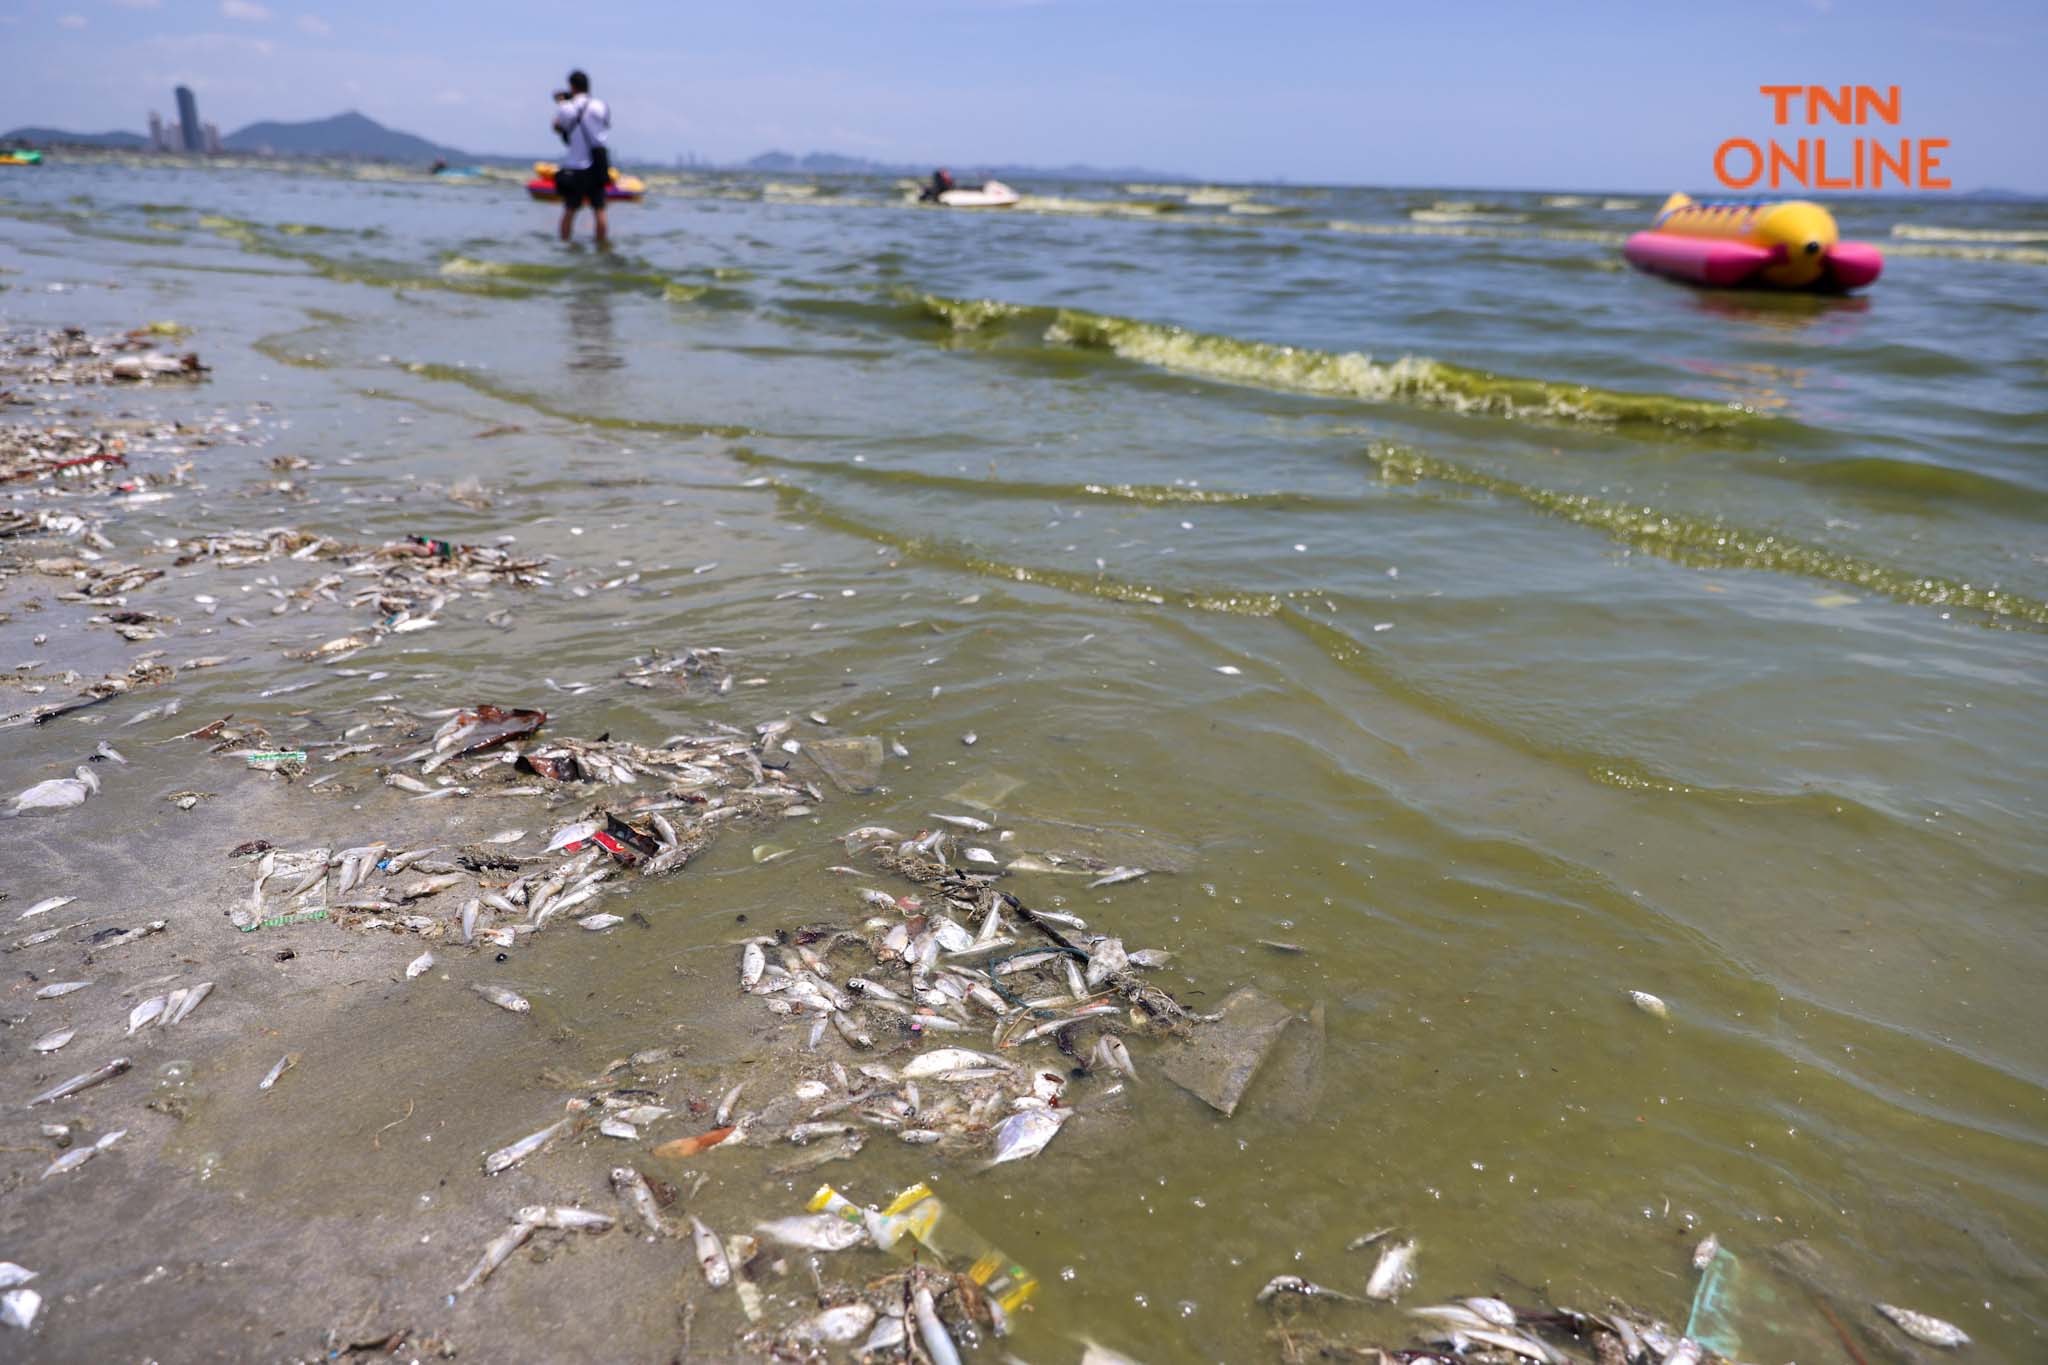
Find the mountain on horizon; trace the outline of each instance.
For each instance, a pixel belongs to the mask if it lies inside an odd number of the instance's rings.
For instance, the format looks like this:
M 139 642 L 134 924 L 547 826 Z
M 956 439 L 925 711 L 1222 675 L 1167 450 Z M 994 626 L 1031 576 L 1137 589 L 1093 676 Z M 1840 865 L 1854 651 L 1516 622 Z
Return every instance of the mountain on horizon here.
M 800 156 L 774 149 L 741 163 L 739 169 L 759 172 L 813 174 L 928 175 L 933 165 L 948 164 L 963 183 L 974 177 L 1000 177 L 1124 181 L 1189 181 L 1188 176 L 1141 167 L 1099 167 L 1077 163 L 1055 167 L 1009 164 L 974 165 L 938 162 L 927 165 L 892 163 L 834 153 L 813 152 Z
M 0 142 L 19 142 L 39 146 L 59 145 L 88 146 L 129 149 L 148 146 L 148 138 L 142 134 L 120 131 L 93 134 L 71 132 L 50 128 L 29 126 L 15 129 L 0 135 Z
M 409 133 L 389 128 L 354 110 L 326 118 L 299 122 L 264 121 L 253 123 L 223 138 L 223 146 L 230 151 L 263 154 L 359 157 L 400 161 L 431 161 L 437 158 L 468 159 L 466 154 Z

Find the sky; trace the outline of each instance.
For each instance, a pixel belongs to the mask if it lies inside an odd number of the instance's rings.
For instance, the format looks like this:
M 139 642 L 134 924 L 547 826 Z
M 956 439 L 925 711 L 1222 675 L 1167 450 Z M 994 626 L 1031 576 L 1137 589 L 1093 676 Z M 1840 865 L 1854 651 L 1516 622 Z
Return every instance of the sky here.
M 1696 0 L 1692 3 L 1370 3 L 1360 0 L 792 0 L 769 5 L 699 5 L 640 0 L 463 3 L 378 0 L 0 0 L 0 41 L 11 75 L 0 91 L 0 129 L 31 124 L 94 132 L 144 128 L 149 109 L 173 114 L 172 86 L 187 83 L 224 134 L 261 119 L 301 120 L 357 109 L 390 126 L 479 153 L 538 155 L 551 150 L 549 95 L 578 64 L 614 107 L 614 144 L 621 164 L 668 162 L 685 153 L 729 163 L 769 149 L 834 152 L 911 163 L 1141 166 L 1208 179 L 1576 189 L 1713 189 L 1712 153 L 1725 138 L 1828 137 L 1845 151 L 1857 129 L 1774 126 L 1760 84 L 1901 86 L 1902 119 L 1885 137 L 1948 138 L 1942 165 L 1959 191 L 1992 186 L 2048 193 L 2048 4 L 2038 0 Z

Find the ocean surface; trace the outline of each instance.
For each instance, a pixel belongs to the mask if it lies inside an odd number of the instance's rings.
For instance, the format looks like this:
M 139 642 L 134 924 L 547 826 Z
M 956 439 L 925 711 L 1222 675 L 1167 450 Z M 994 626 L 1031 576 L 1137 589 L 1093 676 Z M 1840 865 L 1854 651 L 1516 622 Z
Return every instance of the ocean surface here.
M 516 538 L 586 588 L 524 595 L 504 623 L 462 618 L 394 649 L 399 679 L 340 678 L 275 656 L 210 672 L 186 711 L 271 716 L 361 700 L 417 674 L 409 700 L 544 705 L 568 731 L 658 740 L 695 715 L 753 722 L 822 709 L 844 730 L 899 739 L 883 796 L 834 799 L 768 863 L 734 840 L 659 887 L 661 951 L 728 951 L 734 907 L 796 915 L 846 891 L 827 873 L 845 829 L 963 808 L 1149 849 L 1142 882 L 1019 876 L 1026 898 L 1114 921 L 1131 945 L 1172 949 L 1175 989 L 1212 1003 L 1246 982 L 1327 1020 L 1320 1078 L 1265 1079 L 1226 1121 L 1152 1074 L 1120 1124 L 1071 1129 L 1035 1160 L 943 1182 L 950 1202 L 1047 1279 L 1016 1352 L 1061 1361 L 1087 1336 L 1151 1360 L 1269 1357 L 1258 1286 L 1283 1271 L 1356 1292 L 1375 1254 L 1345 1244 L 1389 1224 L 1418 1239 L 1419 1303 L 1477 1291 L 1595 1306 L 1617 1298 L 1683 1326 L 1692 1295 L 1691 1245 L 1710 1230 L 1745 1263 L 1744 1352 L 1756 1361 L 1847 1359 L 1773 1251 L 1800 1242 L 1856 1293 L 1958 1322 L 1979 1361 L 2048 1356 L 2048 205 L 1932 198 L 1834 203 L 1844 233 L 1885 249 L 1884 279 L 1855 299 L 1697 291 L 1631 272 L 1618 251 L 1662 196 L 1260 186 L 1038 185 L 1000 214 L 917 208 L 894 181 L 655 175 L 648 201 L 613 209 L 614 250 L 563 249 L 514 177 L 441 184 L 421 175 L 97 161 L 13 172 L 0 185 L 0 320 L 9 326 L 185 324 L 212 372 L 200 400 L 263 422 L 201 463 L 210 492 L 134 511 L 120 539 L 288 524 L 346 537 Z M 726 647 L 754 691 L 672 705 L 616 681 L 638 653 Z M 564 995 L 668 992 L 659 953 L 625 942 L 561 948 Z M 9 776 L 52 761 L 76 739 L 14 730 L 3 741 Z M 294 496 L 259 486 L 276 454 L 314 460 Z M 412 1184 L 319 1197 L 402 1205 Z M 254 691 L 304 674 L 320 689 L 264 702 Z M 1631 989 L 1668 1002 L 1664 1020 L 1632 1007 Z M 1397 1311 L 1355 1319 L 1406 1339 Z M 445 496 L 472 479 L 488 507 Z

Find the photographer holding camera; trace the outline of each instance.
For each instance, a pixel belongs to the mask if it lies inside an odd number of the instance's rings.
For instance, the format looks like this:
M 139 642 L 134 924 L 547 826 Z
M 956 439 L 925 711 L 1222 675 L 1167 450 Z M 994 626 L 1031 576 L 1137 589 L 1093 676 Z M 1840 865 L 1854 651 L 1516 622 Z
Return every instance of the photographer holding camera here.
M 564 140 L 565 148 L 554 182 L 564 207 L 558 234 L 563 242 L 570 242 L 577 209 L 586 202 L 594 213 L 595 241 L 601 246 L 607 241 L 606 196 L 610 167 L 607 143 L 610 123 L 609 105 L 591 96 L 589 76 L 577 69 L 568 75 L 568 90 L 554 92 L 557 110 L 552 127 Z

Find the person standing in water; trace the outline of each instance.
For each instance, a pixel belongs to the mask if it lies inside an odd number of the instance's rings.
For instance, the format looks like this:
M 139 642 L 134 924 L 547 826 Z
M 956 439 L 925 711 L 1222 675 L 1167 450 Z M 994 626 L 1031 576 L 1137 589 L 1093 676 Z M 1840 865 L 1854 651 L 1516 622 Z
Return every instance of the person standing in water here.
M 564 209 L 559 226 L 560 241 L 571 241 L 576 212 L 586 202 L 593 211 L 596 242 L 601 246 L 607 242 L 606 196 L 610 167 L 608 145 L 610 114 L 607 103 L 591 96 L 589 76 L 579 69 L 568 74 L 568 91 L 556 93 L 557 112 L 552 125 L 566 146 L 554 181 Z

